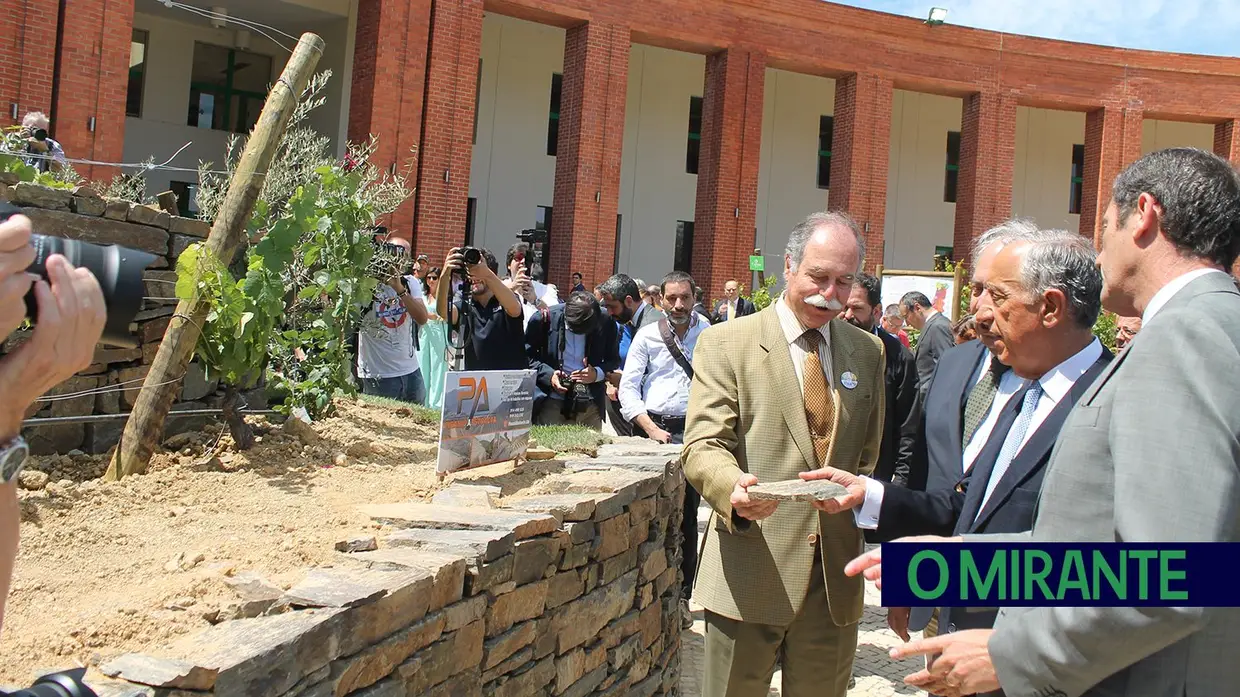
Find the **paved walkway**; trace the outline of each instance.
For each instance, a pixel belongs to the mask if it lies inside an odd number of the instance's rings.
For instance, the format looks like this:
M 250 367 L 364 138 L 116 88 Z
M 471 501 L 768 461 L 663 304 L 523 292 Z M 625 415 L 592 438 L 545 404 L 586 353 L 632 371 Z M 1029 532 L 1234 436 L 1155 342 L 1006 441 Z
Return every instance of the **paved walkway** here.
M 866 583 L 866 609 L 861 624 L 857 653 L 854 665 L 855 688 L 849 691 L 849 697 L 892 697 L 897 696 L 924 697 L 926 693 L 903 684 L 904 676 L 914 672 L 923 664 L 918 658 L 897 662 L 889 659 L 888 650 L 901 641 L 886 626 L 885 611 L 880 605 L 880 593 L 872 584 Z M 701 697 L 700 684 L 703 667 L 702 663 L 704 627 L 701 608 L 691 603 L 695 621 L 693 627 L 683 633 L 681 651 L 682 659 L 681 696 L 686 697 Z M 704 531 L 710 509 L 704 504 L 699 511 L 699 532 Z M 770 692 L 771 697 L 780 695 L 780 672 L 776 671 Z

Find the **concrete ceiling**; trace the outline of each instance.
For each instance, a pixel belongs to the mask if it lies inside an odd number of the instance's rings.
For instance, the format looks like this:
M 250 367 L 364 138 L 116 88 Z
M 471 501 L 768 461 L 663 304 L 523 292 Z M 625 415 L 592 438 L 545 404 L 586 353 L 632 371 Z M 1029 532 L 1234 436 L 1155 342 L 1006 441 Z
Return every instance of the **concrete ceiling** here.
M 357 0 L 176 0 L 181 3 L 205 10 L 222 7 L 228 15 L 258 23 L 274 26 L 294 36 L 312 24 L 343 19 L 347 18 L 351 6 Z M 168 8 L 157 0 L 135 0 L 135 11 L 142 13 L 163 17 L 190 24 L 210 25 L 210 19 L 178 7 Z M 229 24 L 228 28 L 239 28 L 234 24 Z

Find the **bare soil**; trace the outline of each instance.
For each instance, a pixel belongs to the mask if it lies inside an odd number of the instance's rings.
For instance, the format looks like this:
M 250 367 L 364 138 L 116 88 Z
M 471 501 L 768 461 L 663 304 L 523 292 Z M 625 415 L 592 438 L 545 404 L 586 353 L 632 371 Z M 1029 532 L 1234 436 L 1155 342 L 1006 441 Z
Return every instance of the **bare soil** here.
M 28 469 L 41 474 L 23 474 L 21 546 L 0 640 L 0 684 L 27 684 L 40 670 L 97 664 L 125 652 L 156 648 L 174 637 L 207 627 L 218 611 L 238 598 L 223 579 L 238 572 L 253 571 L 285 589 L 299 580 L 307 567 L 330 562 L 336 541 L 374 533 L 376 526 L 356 510 L 357 504 L 428 499 L 442 486 L 434 472 L 436 429 L 408 410 L 345 400 L 337 416 L 314 425 L 318 437 L 297 437 L 259 417 L 252 420 L 261 436 L 249 452 L 237 452 L 222 425 L 171 439 L 153 460 L 149 473 L 112 483 L 99 480 L 107 465 L 107 457 L 57 456 L 34 458 Z

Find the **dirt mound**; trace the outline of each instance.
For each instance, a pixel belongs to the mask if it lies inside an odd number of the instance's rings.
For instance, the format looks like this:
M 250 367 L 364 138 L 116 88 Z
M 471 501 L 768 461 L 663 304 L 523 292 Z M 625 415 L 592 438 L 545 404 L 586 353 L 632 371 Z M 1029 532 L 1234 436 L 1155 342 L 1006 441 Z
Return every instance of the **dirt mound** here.
M 235 452 L 231 437 L 219 427 L 172 438 L 154 458 L 149 473 L 114 483 L 99 481 L 108 459 L 81 455 L 34 457 L 21 481 L 22 541 L 0 641 L 0 684 L 25 684 L 41 669 L 96 664 L 118 654 L 162 645 L 172 638 L 204 627 L 232 609 L 238 598 L 225 579 L 251 569 L 281 588 L 296 582 L 307 566 L 330 562 L 334 543 L 375 528 L 354 506 L 362 503 L 428 499 L 441 487 L 434 473 L 436 426 L 412 410 L 342 401 L 338 416 L 313 426 L 312 432 L 297 435 L 260 417 L 253 420 L 260 440 L 250 452 Z

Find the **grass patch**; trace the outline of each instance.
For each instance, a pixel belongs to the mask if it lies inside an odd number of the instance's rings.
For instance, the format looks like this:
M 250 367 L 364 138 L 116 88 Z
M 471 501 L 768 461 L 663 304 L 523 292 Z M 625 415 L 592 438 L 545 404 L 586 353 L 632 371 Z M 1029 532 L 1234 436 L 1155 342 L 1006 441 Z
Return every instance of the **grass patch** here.
M 387 407 L 394 409 L 404 408 L 411 411 L 413 419 L 417 424 L 438 428 L 441 421 L 441 412 L 419 404 L 400 401 L 380 396 L 363 394 L 359 393 L 356 397 L 361 401 L 373 405 Z
M 598 431 L 576 425 L 564 425 L 560 426 L 532 426 L 531 435 L 537 445 L 554 450 L 559 453 L 578 453 L 594 455 L 598 446 L 610 442 L 610 437 Z

